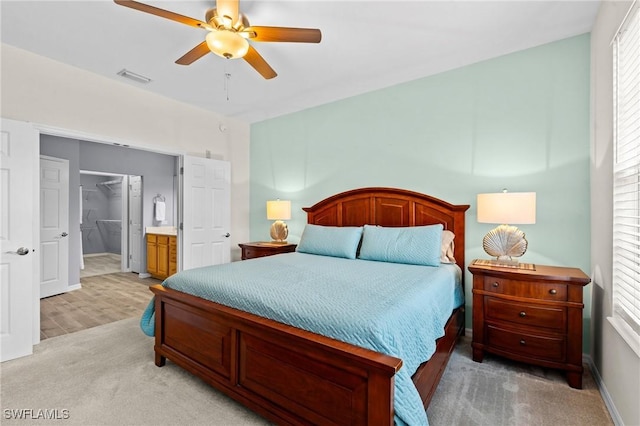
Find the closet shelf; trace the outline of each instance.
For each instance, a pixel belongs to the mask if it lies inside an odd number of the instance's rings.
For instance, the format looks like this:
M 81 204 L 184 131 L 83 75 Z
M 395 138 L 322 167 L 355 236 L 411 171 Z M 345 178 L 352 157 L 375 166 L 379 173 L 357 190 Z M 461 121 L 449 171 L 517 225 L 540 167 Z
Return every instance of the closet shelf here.
M 122 182 L 122 180 L 113 180 L 109 181 L 101 182 L 96 183 L 96 186 L 101 188 L 102 187 L 107 188 L 111 193 L 115 193 L 115 189 L 110 185 L 120 185 Z

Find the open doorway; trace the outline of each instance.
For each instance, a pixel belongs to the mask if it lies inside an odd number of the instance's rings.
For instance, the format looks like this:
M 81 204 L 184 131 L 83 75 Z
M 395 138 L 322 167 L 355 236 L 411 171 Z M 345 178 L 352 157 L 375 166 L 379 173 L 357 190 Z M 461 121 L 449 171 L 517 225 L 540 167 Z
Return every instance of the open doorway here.
M 141 272 L 140 251 L 142 244 L 142 177 L 130 175 L 80 170 L 80 201 L 79 205 L 82 260 L 80 264 L 80 278 L 119 272 Z
M 40 154 L 69 160 L 69 270 L 68 289 L 60 294 L 40 300 L 41 340 L 126 318 L 139 317 L 153 295 L 147 287 L 161 282 L 148 276 L 144 229 L 155 226 L 177 226 L 178 156 L 130 148 L 42 134 L 40 142 Z M 167 206 L 164 221 L 159 222 L 154 215 L 153 198 L 161 193 L 166 199 Z M 103 263 L 97 267 L 90 263 L 102 257 Z
M 40 154 L 69 160 L 69 170 L 69 288 L 73 290 L 80 282 L 81 263 L 85 254 L 106 253 L 120 255 L 121 265 L 120 271 L 131 271 L 146 274 L 147 257 L 144 230 L 149 227 L 164 226 L 177 227 L 178 176 L 179 166 L 178 156 L 159 153 L 122 146 L 47 135 L 41 135 Z M 141 220 L 133 220 L 127 210 L 128 200 L 127 194 L 132 180 L 131 176 L 140 177 L 136 202 L 141 204 L 138 210 Z M 166 200 L 166 215 L 159 222 L 154 214 L 154 199 L 160 193 Z M 132 220 L 137 227 L 135 238 L 138 243 L 135 251 L 127 239 L 130 234 L 128 230 Z M 82 179 L 87 181 L 82 183 L 82 195 L 78 195 Z M 91 205 L 102 201 L 102 207 Z

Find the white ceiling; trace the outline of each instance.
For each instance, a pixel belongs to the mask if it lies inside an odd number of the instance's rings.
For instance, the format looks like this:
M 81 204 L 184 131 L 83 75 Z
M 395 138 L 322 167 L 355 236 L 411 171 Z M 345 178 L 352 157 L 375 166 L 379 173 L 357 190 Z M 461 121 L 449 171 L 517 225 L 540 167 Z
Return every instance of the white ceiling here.
M 306 1 L 240 0 L 240 9 L 254 25 L 319 28 L 322 32 L 321 44 L 283 43 L 252 43 L 277 72 L 279 77 L 266 81 L 243 60 L 226 60 L 210 54 L 188 66 L 177 65 L 173 62 L 204 39 L 206 31 L 117 5 L 109 0 L 59 1 L 1 0 L 1 41 L 10 45 L 227 116 L 254 122 L 419 78 L 479 61 L 591 31 L 600 0 L 534 1 L 505 0 L 501 1 L 357 1 Z M 146 1 L 142 2 L 201 20 L 215 1 Z M 144 85 L 124 79 L 115 73 L 124 68 L 152 79 L 151 83 Z

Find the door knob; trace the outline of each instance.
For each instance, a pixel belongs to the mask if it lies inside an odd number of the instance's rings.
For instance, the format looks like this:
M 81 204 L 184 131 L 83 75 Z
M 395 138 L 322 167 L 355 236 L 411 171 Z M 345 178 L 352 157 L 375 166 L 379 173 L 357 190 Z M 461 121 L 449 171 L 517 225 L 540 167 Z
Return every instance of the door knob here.
M 62 237 L 64 237 L 68 236 L 68 233 L 67 232 L 63 232 L 59 235 Z
M 21 247 L 17 249 L 16 253 L 19 255 L 23 256 L 29 253 L 30 250 L 29 249 L 24 247 Z
M 227 232 L 224 236 L 224 237 L 229 238 L 230 237 L 230 233 Z

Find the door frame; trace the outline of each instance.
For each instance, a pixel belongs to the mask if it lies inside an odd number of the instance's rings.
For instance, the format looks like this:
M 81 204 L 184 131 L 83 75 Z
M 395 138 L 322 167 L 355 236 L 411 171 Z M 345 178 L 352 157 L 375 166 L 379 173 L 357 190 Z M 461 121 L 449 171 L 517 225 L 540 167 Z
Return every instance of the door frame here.
M 133 264 L 133 245 L 136 244 L 132 230 L 136 230 L 133 223 L 132 212 L 133 207 L 139 204 L 139 211 L 140 227 L 142 228 L 142 222 L 141 220 L 144 214 L 143 207 L 144 188 L 143 176 L 139 175 L 129 175 L 128 178 L 127 197 L 128 207 L 128 218 L 127 222 L 128 230 L 128 272 L 135 272 L 139 274 L 143 272 L 141 255 L 143 242 L 144 229 L 140 230 L 140 235 L 138 243 L 137 253 L 138 257 L 137 261 L 138 263 L 136 272 L 131 264 Z M 135 179 L 140 181 L 140 200 L 136 203 L 132 198 L 132 181 Z
M 140 150 L 156 153 L 174 156 L 179 162 L 182 157 L 187 154 L 186 151 L 169 150 L 165 150 L 147 146 L 126 140 L 101 135 L 97 135 L 75 130 L 56 127 L 43 124 L 31 123 L 34 129 L 39 132 L 39 135 L 46 135 L 104 144 L 108 145 L 125 146 Z M 38 297 L 34 302 L 33 311 L 33 344 L 40 343 L 40 300 Z M 39 226 L 40 218 L 39 211 L 40 207 L 39 198 L 39 183 L 34 193 L 34 241 L 40 242 Z M 38 258 L 34 260 L 34 294 L 38 295 L 40 276 L 40 268 L 39 251 L 33 254 Z M 38 183 L 39 169 L 40 145 L 39 146 L 39 140 L 37 145 L 34 149 L 34 178 Z M 182 189 L 180 185 L 176 189 L 176 203 L 181 201 Z M 146 258 L 140 261 L 144 262 L 141 268 L 146 270 Z M 177 235 L 181 235 L 182 230 L 179 230 Z
M 92 134 L 81 131 L 34 123 L 33 126 L 41 135 L 47 135 L 109 145 L 122 146 L 129 147 L 134 149 L 172 156 L 176 157 L 176 165 L 180 164 L 182 157 L 188 154 L 184 151 L 159 149 L 156 147 L 152 147 L 122 139 L 101 135 Z M 146 256 L 141 261 L 141 267 L 142 271 L 139 273 L 141 278 L 146 278 L 150 276 L 146 271 Z M 182 188 L 179 184 L 176 190 L 176 203 L 182 202 Z M 127 208 L 123 207 L 123 218 L 128 216 L 128 196 L 127 198 Z M 38 324 L 33 328 L 38 330 L 38 340 L 39 338 L 39 310 L 37 317 Z M 125 259 L 126 264 L 126 271 L 130 271 L 128 259 Z M 129 234 L 124 232 L 124 218 L 123 221 L 123 229 L 122 233 L 123 237 Z M 178 213 L 176 216 L 176 223 L 179 223 L 180 217 Z M 107 173 L 107 175 L 122 175 L 117 173 Z M 182 231 L 178 228 L 178 236 L 180 237 Z M 178 270 L 181 270 L 181 265 L 178 263 Z M 144 247 L 144 239 L 140 242 Z M 40 151 L 38 146 L 37 153 L 39 155 Z M 144 226 L 143 228 L 143 239 L 144 237 Z M 178 250 L 182 249 L 180 244 Z M 128 249 L 128 240 L 126 245 Z M 122 267 L 124 271 L 125 266 Z

